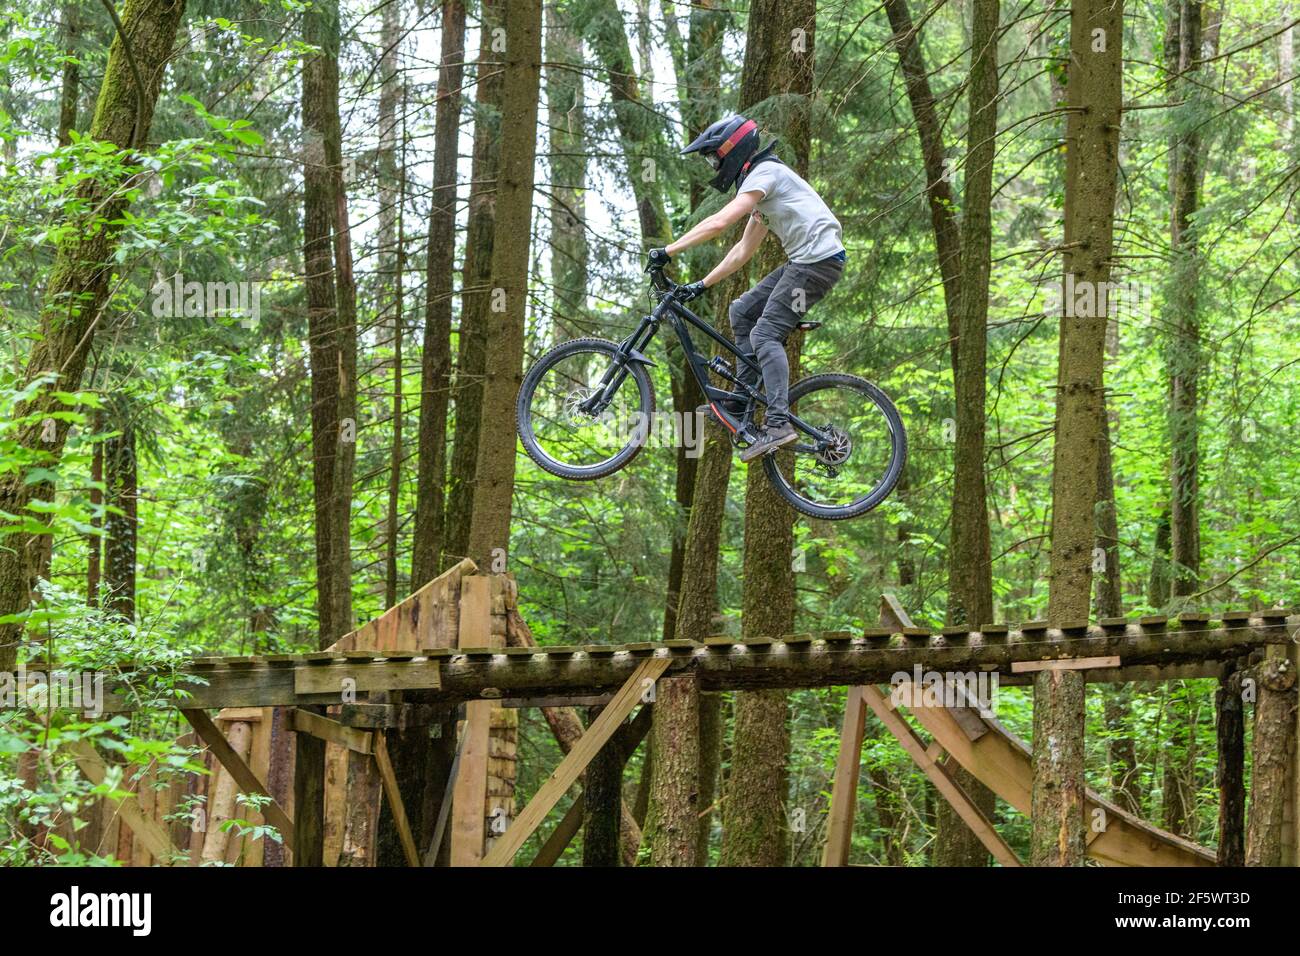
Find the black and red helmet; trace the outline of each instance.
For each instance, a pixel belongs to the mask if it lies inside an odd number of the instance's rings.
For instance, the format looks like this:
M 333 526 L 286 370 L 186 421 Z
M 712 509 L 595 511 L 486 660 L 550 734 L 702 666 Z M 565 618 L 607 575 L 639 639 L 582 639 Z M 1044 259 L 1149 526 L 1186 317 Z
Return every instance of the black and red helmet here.
M 697 152 L 704 156 L 718 173 L 709 184 L 724 193 L 734 185 L 741 176 L 746 166 L 758 151 L 760 135 L 757 124 L 741 115 L 736 115 L 712 124 L 682 151 L 684 155 Z

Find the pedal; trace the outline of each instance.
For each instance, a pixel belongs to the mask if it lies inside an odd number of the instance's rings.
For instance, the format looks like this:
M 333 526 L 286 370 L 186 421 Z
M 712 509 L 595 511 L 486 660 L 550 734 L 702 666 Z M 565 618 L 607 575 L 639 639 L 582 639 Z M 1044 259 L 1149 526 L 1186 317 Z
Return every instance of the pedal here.
M 819 321 L 802 321 L 797 324 L 797 329 L 804 331 L 812 331 L 818 328 L 823 324 Z

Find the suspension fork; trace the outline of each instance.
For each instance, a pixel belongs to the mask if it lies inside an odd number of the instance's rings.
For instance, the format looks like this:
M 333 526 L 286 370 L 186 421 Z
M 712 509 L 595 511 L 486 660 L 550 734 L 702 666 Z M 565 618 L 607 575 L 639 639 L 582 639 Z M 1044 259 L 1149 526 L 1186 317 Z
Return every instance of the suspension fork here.
M 621 342 L 611 364 L 597 385 L 593 395 L 577 407 L 584 413 L 598 415 L 606 409 L 628 376 L 631 364 L 655 365 L 643 352 L 654 336 L 666 306 L 661 304 L 651 314 L 643 316 L 637 329 Z

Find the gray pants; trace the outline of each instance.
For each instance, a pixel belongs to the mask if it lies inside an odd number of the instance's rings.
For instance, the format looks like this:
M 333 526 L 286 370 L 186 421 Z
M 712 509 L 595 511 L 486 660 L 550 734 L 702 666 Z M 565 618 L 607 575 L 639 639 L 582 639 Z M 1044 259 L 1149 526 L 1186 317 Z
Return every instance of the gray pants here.
M 842 276 L 844 263 L 836 260 L 826 260 L 817 263 L 801 264 L 787 262 L 762 279 L 757 285 L 731 304 L 729 318 L 738 348 L 744 353 L 756 358 L 761 368 L 764 389 L 768 402 L 765 422 L 770 426 L 780 426 L 788 421 L 789 366 L 784 346 L 789 335 L 806 316 L 808 310 L 826 294 Z M 757 386 L 758 374 L 742 365 L 738 375 L 747 385 Z

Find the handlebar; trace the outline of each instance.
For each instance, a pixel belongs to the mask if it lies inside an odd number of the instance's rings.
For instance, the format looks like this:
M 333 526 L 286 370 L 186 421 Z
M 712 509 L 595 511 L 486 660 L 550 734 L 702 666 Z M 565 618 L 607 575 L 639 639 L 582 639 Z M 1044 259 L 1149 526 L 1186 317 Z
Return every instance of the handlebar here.
M 652 284 L 657 291 L 671 293 L 675 291 L 679 286 L 665 275 L 662 267 L 650 267 L 646 270 L 650 273 Z

